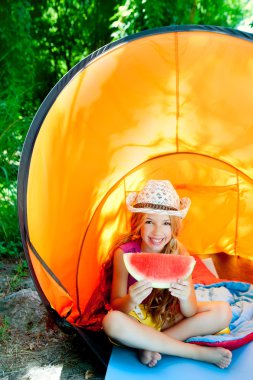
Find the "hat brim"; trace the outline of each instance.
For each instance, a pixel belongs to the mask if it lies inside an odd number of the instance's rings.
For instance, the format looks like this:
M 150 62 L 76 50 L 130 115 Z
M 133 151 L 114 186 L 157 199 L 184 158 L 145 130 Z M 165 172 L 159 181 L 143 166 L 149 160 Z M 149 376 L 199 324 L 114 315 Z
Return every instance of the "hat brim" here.
M 135 213 L 159 214 L 165 215 L 176 216 L 182 219 L 185 218 L 185 217 L 188 212 L 191 202 L 190 198 L 186 197 L 182 198 L 180 201 L 180 206 L 181 206 L 180 210 L 166 210 L 162 209 L 144 208 L 138 208 L 133 206 L 136 199 L 137 193 L 133 192 L 134 193 L 130 193 L 126 199 L 126 204 L 129 211 Z

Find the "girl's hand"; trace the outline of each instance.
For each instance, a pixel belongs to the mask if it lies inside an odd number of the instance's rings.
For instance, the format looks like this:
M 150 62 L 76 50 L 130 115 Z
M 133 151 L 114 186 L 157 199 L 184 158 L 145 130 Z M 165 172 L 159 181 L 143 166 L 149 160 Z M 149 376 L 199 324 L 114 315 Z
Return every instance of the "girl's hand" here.
M 152 288 L 151 283 L 145 280 L 144 280 L 137 282 L 130 286 L 129 288 L 129 292 L 130 302 L 134 304 L 135 305 L 141 304 L 144 299 L 152 292 Z
M 169 289 L 171 295 L 179 299 L 180 300 L 186 300 L 190 297 L 192 290 L 192 286 L 190 282 L 189 281 L 185 281 L 179 280 L 178 282 L 171 284 L 171 286 Z

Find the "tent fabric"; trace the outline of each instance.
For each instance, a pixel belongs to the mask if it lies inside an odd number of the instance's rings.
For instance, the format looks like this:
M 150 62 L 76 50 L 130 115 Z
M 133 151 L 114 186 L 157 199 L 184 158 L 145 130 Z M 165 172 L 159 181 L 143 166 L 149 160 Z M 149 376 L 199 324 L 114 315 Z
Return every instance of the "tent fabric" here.
M 170 179 L 181 196 L 190 196 L 192 203 L 181 237 L 182 242 L 195 254 L 206 254 L 220 252 L 252 259 L 253 233 L 253 174 L 252 155 L 253 127 L 251 115 L 253 107 L 253 35 L 225 28 L 192 26 L 160 28 L 124 38 L 102 48 L 79 63 L 54 87 L 40 107 L 29 130 L 22 153 L 18 182 L 18 201 L 21 236 L 33 278 L 44 303 L 73 325 L 89 327 L 87 308 L 99 285 L 101 268 L 107 257 L 109 248 L 116 235 L 127 230 L 129 215 L 125 207 L 125 197 L 131 191 L 140 189 L 147 179 Z

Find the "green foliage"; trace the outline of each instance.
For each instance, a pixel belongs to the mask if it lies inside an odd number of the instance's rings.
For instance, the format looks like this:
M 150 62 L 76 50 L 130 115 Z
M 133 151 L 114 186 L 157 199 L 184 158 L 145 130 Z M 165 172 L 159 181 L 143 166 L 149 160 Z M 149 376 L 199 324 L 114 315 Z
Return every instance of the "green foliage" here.
M 113 30 L 112 36 L 115 40 L 124 36 L 144 30 L 162 26 L 171 25 L 195 24 L 210 25 L 217 25 L 227 27 L 236 27 L 246 14 L 245 8 L 247 4 L 247 0 L 188 0 L 184 1 L 152 0 L 126 0 L 117 6 L 117 11 L 113 17 L 111 26 Z
M 109 27 L 110 19 L 113 13 L 114 0 L 92 0 L 80 1 L 66 0 L 62 1 L 48 0 L 49 1 L 32 2 L 31 11 L 30 13 L 33 20 L 31 31 L 34 43 L 34 50 L 36 58 L 35 63 L 35 67 L 36 77 L 39 83 L 41 95 L 41 100 L 43 100 L 46 94 L 58 80 L 78 62 L 93 51 L 106 44 L 111 41 Z M 42 62 L 47 65 L 41 65 Z
M 2 343 L 8 339 L 10 335 L 10 325 L 9 321 L 7 317 L 5 317 L 0 319 L 0 343 Z
M 34 79 L 31 59 L 32 51 L 32 40 L 29 31 L 29 27 L 31 23 L 29 12 L 27 8 L 28 3 L 24 1 L 3 1 L 0 11 L 1 28 L 0 29 L 0 49 L 1 53 L 0 62 L 1 67 L 0 74 L 1 87 L 0 90 L 0 149 L 1 153 L 0 158 L 0 255 L 18 255 L 21 249 L 20 237 L 18 227 L 16 196 L 16 186 L 19 161 L 24 137 L 31 120 L 30 113 L 36 111 L 32 104 L 32 91 Z
M 234 27 L 247 15 L 246 6 L 247 0 L 105 0 L 43 0 L 39 1 L 25 0 L 1 0 L 0 15 L 0 169 L 0 256 L 12 256 L 17 257 L 21 251 L 20 236 L 18 226 L 16 192 L 18 168 L 23 144 L 28 128 L 37 109 L 50 90 L 65 73 L 85 56 L 111 41 L 139 31 L 161 26 L 175 24 L 204 24 Z
M 22 282 L 23 279 L 28 276 L 28 266 L 27 262 L 23 259 L 20 259 L 16 265 L 14 269 L 14 273 L 13 274 L 9 279 L 9 287 L 8 292 L 11 293 L 20 290 Z
M 14 269 L 15 274 L 19 277 L 22 278 L 26 277 L 28 274 L 28 266 L 27 261 L 26 261 L 22 259 L 21 258 Z

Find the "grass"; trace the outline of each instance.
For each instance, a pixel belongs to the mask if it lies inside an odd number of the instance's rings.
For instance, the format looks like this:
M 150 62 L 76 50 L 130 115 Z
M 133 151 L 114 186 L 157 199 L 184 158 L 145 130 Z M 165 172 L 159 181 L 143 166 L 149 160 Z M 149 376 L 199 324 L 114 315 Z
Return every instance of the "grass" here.
M 8 181 L 2 179 L 2 182 L 0 182 L 0 258 L 4 256 L 7 257 L 19 257 L 22 247 L 19 229 L 18 223 L 17 208 L 17 181 Z
M 13 270 L 14 274 L 10 277 L 9 284 L 9 293 L 14 292 L 20 289 L 22 284 L 23 279 L 28 276 L 28 265 L 25 259 L 20 259 L 18 263 L 16 265 Z
M 20 258 L 17 260 L 10 259 L 10 257 L 2 258 L 2 261 L 0 261 L 0 273 L 1 277 L 0 286 L 0 294 L 4 297 L 23 288 L 23 284 L 25 280 L 29 277 L 28 264 L 24 258 Z
M 9 339 L 10 335 L 10 324 L 8 319 L 5 315 L 3 318 L 0 318 L 0 343 Z
M 29 110 L 29 104 L 26 111 L 20 102 L 20 99 L 23 99 L 22 94 L 23 88 L 9 89 L 1 89 L 0 94 L 0 183 L 0 258 L 7 257 L 18 258 L 22 249 L 18 220 L 17 201 L 17 177 L 23 143 L 27 131 L 32 119 L 33 110 Z

